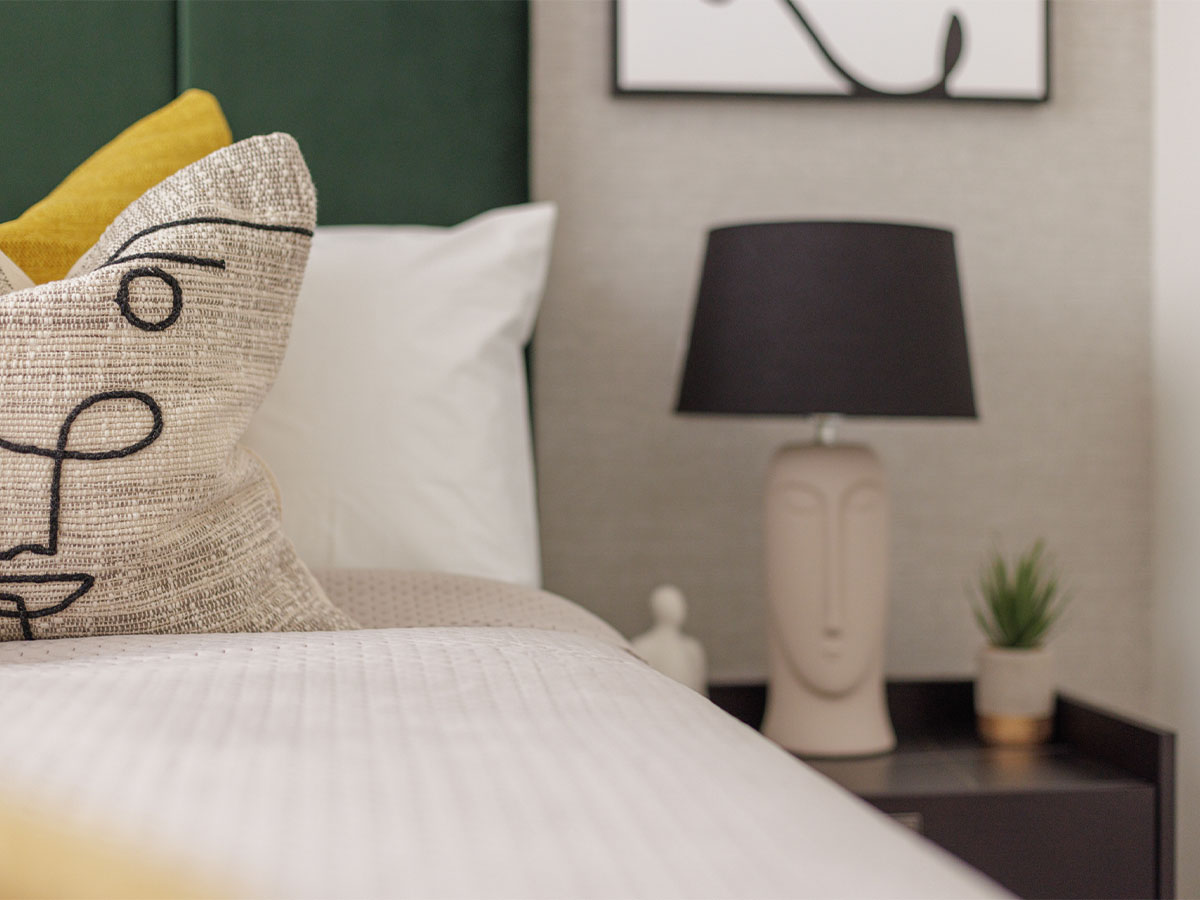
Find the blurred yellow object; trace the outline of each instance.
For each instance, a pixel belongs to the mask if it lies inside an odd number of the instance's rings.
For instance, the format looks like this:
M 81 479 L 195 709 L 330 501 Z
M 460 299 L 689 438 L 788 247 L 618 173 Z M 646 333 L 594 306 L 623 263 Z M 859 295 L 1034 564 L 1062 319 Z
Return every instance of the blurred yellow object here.
M 55 819 L 43 812 L 33 813 L 0 796 L 0 900 L 99 900 L 105 898 L 128 900 L 194 900 L 232 896 L 185 873 L 105 834 L 90 833 Z
M 0 250 L 37 284 L 63 278 L 76 260 L 91 247 L 120 212 L 144 192 L 183 167 L 232 142 L 231 130 L 214 95 L 194 88 L 128 127 L 74 170 L 51 193 L 14 220 L 0 224 Z

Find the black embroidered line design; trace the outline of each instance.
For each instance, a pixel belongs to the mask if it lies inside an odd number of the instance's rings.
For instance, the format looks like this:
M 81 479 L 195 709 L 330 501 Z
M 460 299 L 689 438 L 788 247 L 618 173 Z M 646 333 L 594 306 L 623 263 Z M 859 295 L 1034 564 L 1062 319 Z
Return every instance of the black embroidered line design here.
M 223 217 L 191 217 L 151 226 L 136 233 L 118 247 L 102 267 L 121 262 L 123 252 L 139 239 L 153 233 L 166 229 L 194 224 L 222 224 L 249 228 L 258 230 L 299 234 L 312 238 L 313 230 L 299 226 L 281 225 L 254 222 Z M 220 263 L 220 267 L 224 266 L 224 262 L 212 260 L 207 263 Z
M 182 310 L 182 290 L 178 280 L 161 268 L 154 266 L 131 269 L 123 274 L 115 301 L 123 317 L 137 328 L 147 331 L 161 331 L 171 326 L 178 318 Z M 155 277 L 167 284 L 172 291 L 172 306 L 170 312 L 161 320 L 155 322 L 143 319 L 131 310 L 129 299 L 129 286 L 136 278 Z
M 800 0 L 780 0 L 789 9 L 809 36 L 824 59 L 850 86 L 849 97 L 890 98 L 902 97 L 913 98 L 930 98 L 943 99 L 948 98 L 947 81 L 961 58 L 964 42 L 963 26 L 957 14 L 951 14 L 948 22 L 943 51 L 943 68 L 941 77 L 936 83 L 927 88 L 914 91 L 890 91 L 869 86 L 854 76 L 835 56 L 828 43 L 818 32 L 801 9 Z
M 162 331 L 175 323 L 182 311 L 182 290 L 177 279 L 157 265 L 130 269 L 122 278 L 115 300 L 124 318 L 132 325 L 146 331 Z M 210 268 L 226 269 L 226 260 L 165 252 L 147 252 L 121 255 L 134 243 L 141 238 L 161 230 L 195 224 L 222 224 L 266 231 L 300 234 L 312 238 L 313 230 L 297 226 L 266 224 L 221 217 L 193 217 L 151 226 L 136 233 L 121 244 L 117 249 L 98 269 L 136 260 L 155 260 L 170 261 Z M 130 283 L 141 277 L 157 278 L 167 284 L 172 293 L 172 309 L 161 321 L 153 322 L 137 316 L 130 307 Z
M 59 583 L 74 584 L 78 586 L 62 600 L 55 604 L 37 609 L 29 609 L 24 596 L 0 590 L 0 618 L 18 618 L 23 640 L 34 640 L 30 620 L 54 614 L 65 609 L 92 588 L 95 578 L 90 574 L 81 574 L 0 576 L 0 586 L 8 584 L 38 584 Z M 4 604 L 13 603 L 14 609 L 5 609 Z
M 44 556 L 55 556 L 58 552 L 60 505 L 64 462 L 68 460 L 79 461 L 111 460 L 130 456 L 146 448 L 158 439 L 163 429 L 163 416 L 160 406 L 151 396 L 139 391 L 108 391 L 89 396 L 70 411 L 60 427 L 55 447 L 45 447 L 21 443 L 0 437 L 0 450 L 22 455 L 33 455 L 53 460 L 46 541 L 42 543 L 24 543 L 0 550 L 0 560 L 11 560 L 23 553 Z M 116 400 L 131 400 L 142 404 L 152 415 L 152 426 L 144 437 L 122 448 L 103 451 L 80 451 L 68 449 L 71 429 L 80 415 L 96 404 Z M 0 618 L 18 618 L 24 639 L 34 638 L 29 620 L 62 611 L 90 590 L 94 583 L 94 576 L 84 573 L 44 575 L 0 575 L 0 585 L 64 583 L 78 585 L 66 598 L 52 605 L 31 610 L 25 596 L 0 589 Z
M 166 252 L 145 252 L 143 253 L 125 255 L 112 262 L 107 262 L 96 268 L 104 268 L 121 263 L 134 260 L 149 259 L 171 261 L 200 266 L 222 269 L 227 268 L 224 260 L 206 258 Z

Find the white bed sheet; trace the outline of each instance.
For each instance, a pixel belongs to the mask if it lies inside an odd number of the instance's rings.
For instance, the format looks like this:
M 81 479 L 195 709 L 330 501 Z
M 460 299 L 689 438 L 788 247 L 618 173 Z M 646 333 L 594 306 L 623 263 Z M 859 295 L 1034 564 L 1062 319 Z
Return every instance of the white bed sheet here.
M 7 786 L 85 827 L 99 827 L 208 874 L 249 895 L 286 897 L 1003 897 L 1003 892 L 938 849 L 894 824 L 687 689 L 654 672 L 620 646 L 591 636 L 528 628 L 441 627 L 326 633 L 146 636 L 0 644 L 0 768 Z

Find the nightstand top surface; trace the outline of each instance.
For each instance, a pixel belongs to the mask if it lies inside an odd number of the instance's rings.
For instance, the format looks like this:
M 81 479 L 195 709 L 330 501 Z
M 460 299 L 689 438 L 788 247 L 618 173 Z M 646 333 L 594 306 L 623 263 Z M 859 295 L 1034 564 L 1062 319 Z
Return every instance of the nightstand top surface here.
M 870 758 L 805 760 L 815 769 L 855 793 L 868 799 L 881 799 L 889 797 L 957 794 L 1046 792 L 1128 788 L 1140 786 L 1152 787 L 1151 783 L 1131 776 L 1117 767 L 1083 754 L 1069 745 L 1053 744 L 1029 748 L 991 748 L 967 738 L 956 740 L 903 744 L 893 753 Z

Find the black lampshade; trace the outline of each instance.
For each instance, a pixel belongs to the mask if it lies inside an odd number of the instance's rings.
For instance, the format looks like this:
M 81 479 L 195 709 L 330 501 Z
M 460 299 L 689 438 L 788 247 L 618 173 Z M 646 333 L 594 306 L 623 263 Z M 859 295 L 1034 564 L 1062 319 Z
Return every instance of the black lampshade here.
M 819 413 L 871 416 L 970 417 L 976 415 L 953 238 L 948 230 L 920 226 L 862 222 L 782 222 L 719 227 L 710 232 L 677 409 L 682 412 L 801 415 Z

